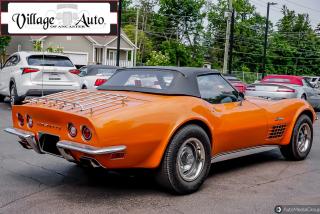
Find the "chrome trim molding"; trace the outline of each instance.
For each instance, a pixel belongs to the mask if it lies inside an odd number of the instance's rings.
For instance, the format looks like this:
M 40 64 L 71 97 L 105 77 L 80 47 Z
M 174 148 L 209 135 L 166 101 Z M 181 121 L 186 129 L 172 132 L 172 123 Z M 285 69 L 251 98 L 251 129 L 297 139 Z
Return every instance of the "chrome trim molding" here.
M 34 134 L 30 132 L 14 128 L 8 128 L 4 129 L 5 132 L 15 135 L 19 137 L 26 138 L 34 137 Z
M 250 155 L 264 152 L 269 151 L 276 149 L 280 148 L 279 147 L 278 145 L 268 145 L 264 146 L 250 147 L 249 148 L 237 150 L 219 154 L 216 155 L 211 158 L 211 163 L 215 163 L 223 161 L 237 158 Z
M 44 154 L 43 153 L 40 149 L 40 148 L 35 139 L 35 135 L 31 132 L 25 131 L 20 129 L 12 128 L 7 128 L 3 130 L 10 134 L 14 135 L 18 137 L 22 140 L 26 141 L 32 149 L 36 152 L 40 154 Z
M 99 148 L 87 145 L 77 143 L 69 141 L 60 141 L 57 143 L 57 147 L 59 148 L 71 150 L 86 153 L 84 154 L 95 155 L 101 155 L 119 152 L 122 152 L 126 150 L 126 146 L 122 145 L 118 146 L 114 146 Z

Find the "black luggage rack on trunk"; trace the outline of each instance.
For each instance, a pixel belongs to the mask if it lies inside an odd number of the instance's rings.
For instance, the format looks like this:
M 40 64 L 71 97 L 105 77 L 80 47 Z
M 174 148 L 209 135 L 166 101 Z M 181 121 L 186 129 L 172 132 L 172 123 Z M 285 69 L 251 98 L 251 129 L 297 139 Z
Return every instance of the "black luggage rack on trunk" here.
M 57 93 L 42 97 L 36 98 L 26 99 L 25 103 L 34 104 L 41 104 L 46 106 L 60 109 L 64 110 L 68 110 L 79 113 L 88 111 L 92 114 L 94 108 L 103 107 L 109 104 L 125 104 L 127 97 L 122 95 L 105 92 L 89 91 L 84 91 L 66 91 Z

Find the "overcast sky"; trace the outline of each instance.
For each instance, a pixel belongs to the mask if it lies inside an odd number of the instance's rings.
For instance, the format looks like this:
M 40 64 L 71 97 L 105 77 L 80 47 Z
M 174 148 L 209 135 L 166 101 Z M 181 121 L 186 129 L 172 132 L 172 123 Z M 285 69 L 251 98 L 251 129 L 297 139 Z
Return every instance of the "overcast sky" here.
M 320 0 L 269 0 L 269 2 L 274 2 L 279 4 L 272 6 L 271 5 L 270 14 L 270 19 L 274 24 L 282 17 L 281 10 L 281 9 L 283 5 L 287 5 L 288 9 L 294 10 L 298 13 L 308 13 L 313 27 L 317 26 L 320 22 Z M 267 4 L 268 0 L 249 0 L 252 4 L 256 6 L 257 10 L 260 14 L 265 16 L 266 14 L 267 8 Z

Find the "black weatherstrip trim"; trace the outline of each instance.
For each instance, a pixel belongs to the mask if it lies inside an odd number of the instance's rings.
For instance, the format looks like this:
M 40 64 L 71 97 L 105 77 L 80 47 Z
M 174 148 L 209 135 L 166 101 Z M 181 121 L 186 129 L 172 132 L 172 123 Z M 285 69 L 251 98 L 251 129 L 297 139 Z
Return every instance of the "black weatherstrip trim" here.
M 1 1 L 1 12 L 8 12 L 8 6 L 9 2 L 7 2 Z
M 111 24 L 110 27 L 110 35 L 117 35 L 117 24 Z
M 8 29 L 8 24 L 1 24 L 1 28 L 0 33 L 3 35 L 8 35 L 9 34 Z
M 117 2 L 110 2 L 110 12 L 117 12 L 118 11 L 118 7 Z

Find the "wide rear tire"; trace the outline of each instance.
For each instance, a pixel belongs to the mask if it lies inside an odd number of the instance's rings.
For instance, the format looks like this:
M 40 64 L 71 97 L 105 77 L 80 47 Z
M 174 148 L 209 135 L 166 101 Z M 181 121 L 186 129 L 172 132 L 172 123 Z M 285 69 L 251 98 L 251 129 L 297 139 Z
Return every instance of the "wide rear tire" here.
M 311 149 L 313 141 L 313 125 L 311 119 L 306 115 L 301 115 L 296 122 L 291 139 L 291 140 L 290 144 L 281 147 L 280 149 L 282 154 L 286 159 L 291 160 L 297 161 L 304 160 L 308 155 Z
M 209 137 L 203 129 L 196 125 L 187 125 L 178 131 L 174 136 L 167 147 L 160 167 L 158 170 L 156 179 L 160 185 L 166 188 L 171 192 L 177 194 L 189 194 L 198 190 L 205 180 L 210 169 L 211 161 L 211 146 Z
M 22 98 L 18 96 L 16 86 L 17 85 L 13 84 L 10 87 L 10 102 L 11 106 L 21 104 L 23 100 Z
M 5 96 L 1 95 L 0 96 L 0 102 L 4 102 Z

